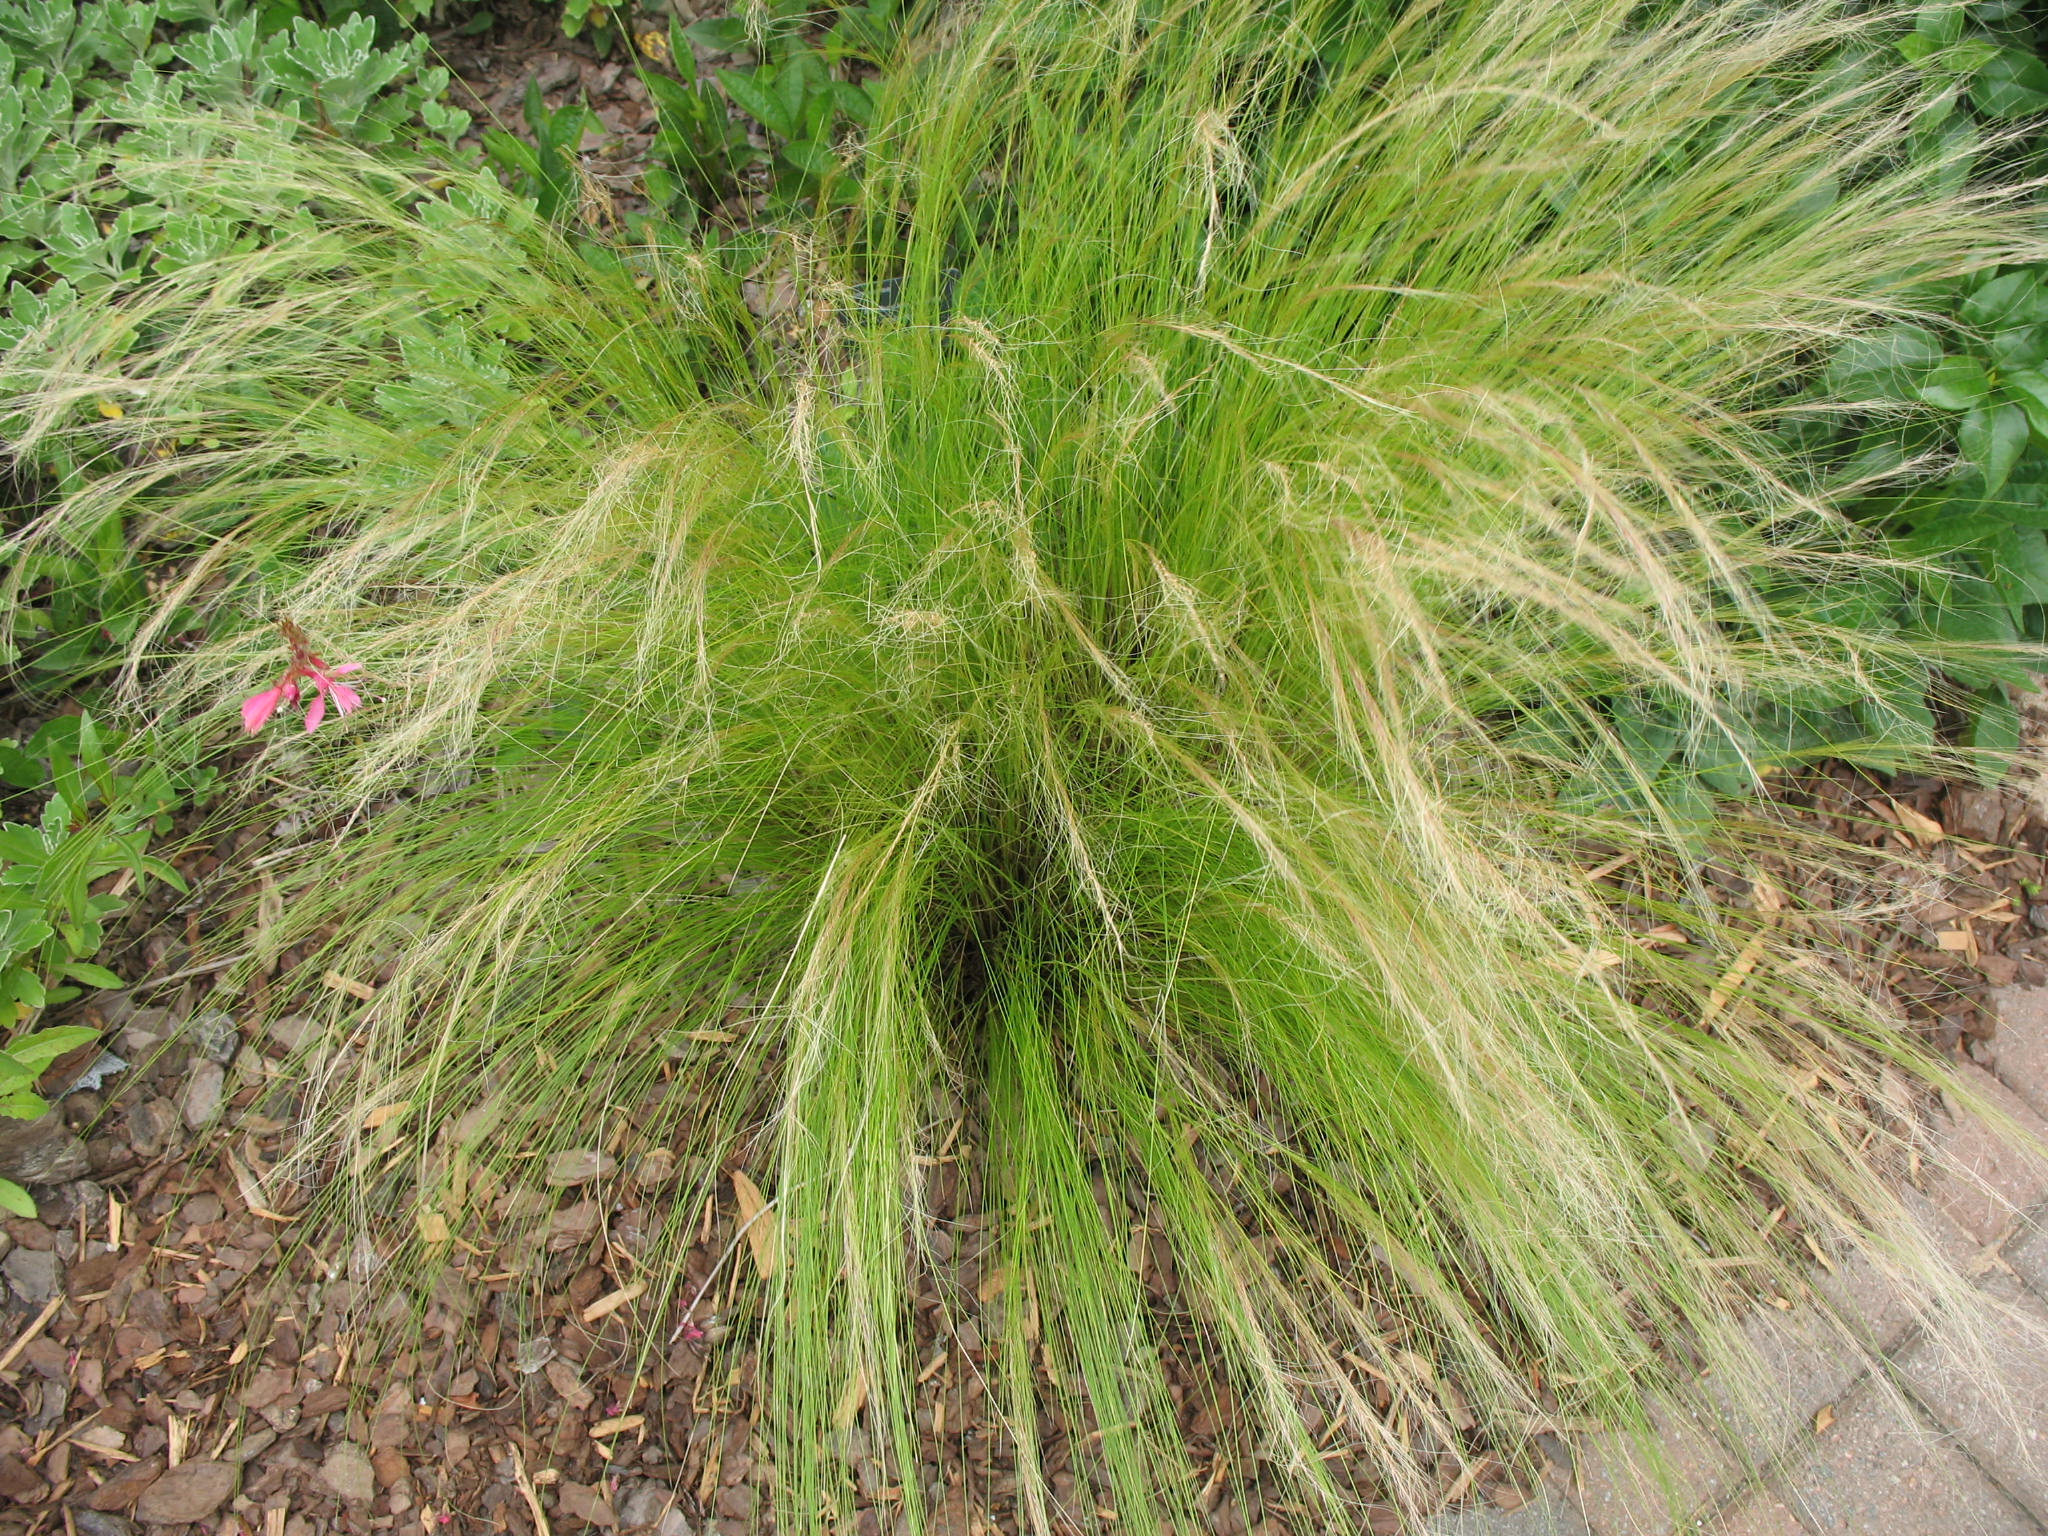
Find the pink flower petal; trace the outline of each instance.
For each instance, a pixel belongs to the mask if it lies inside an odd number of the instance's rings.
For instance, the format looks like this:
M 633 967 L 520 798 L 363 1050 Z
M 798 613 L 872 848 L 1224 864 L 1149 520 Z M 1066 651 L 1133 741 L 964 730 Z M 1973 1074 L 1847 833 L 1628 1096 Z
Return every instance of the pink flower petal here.
M 331 698 L 340 715 L 348 715 L 361 706 L 361 698 L 354 690 L 342 684 L 334 683 L 330 685 Z
M 242 703 L 242 717 L 246 731 L 252 734 L 259 732 L 278 707 L 287 697 L 289 685 L 280 685 L 248 697 Z
M 326 668 L 324 673 L 329 677 L 335 677 L 344 676 L 362 670 L 363 664 L 350 662 Z
M 323 719 L 326 711 L 327 700 L 324 691 L 315 695 L 306 710 L 304 729 L 309 733 L 316 729 Z

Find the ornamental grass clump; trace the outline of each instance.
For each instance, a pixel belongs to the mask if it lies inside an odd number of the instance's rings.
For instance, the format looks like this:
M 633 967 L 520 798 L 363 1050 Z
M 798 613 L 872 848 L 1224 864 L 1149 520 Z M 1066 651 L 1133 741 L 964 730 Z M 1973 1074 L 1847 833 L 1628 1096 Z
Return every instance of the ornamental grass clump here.
M 880 1464 L 905 1530 L 928 1518 L 916 1327 L 976 1317 L 985 1418 L 1006 1440 L 1019 1529 L 1196 1530 L 1216 1481 L 1182 1433 L 1203 1390 L 1236 1404 L 1218 1433 L 1299 1531 L 1348 1529 L 1369 1497 L 1421 1509 L 1482 1436 L 1593 1413 L 1628 1425 L 1707 1363 L 1740 1395 L 1743 1308 L 1798 1289 L 1806 1246 L 1876 1265 L 1930 1307 L 1965 1292 L 1904 1216 L 1884 1166 L 1917 1145 L 1916 1085 L 1943 1081 L 1764 867 L 1846 861 L 1751 792 L 1701 810 L 1628 750 L 1622 704 L 1652 699 L 1753 783 L 1784 764 L 1739 723 L 1764 705 L 1847 693 L 1872 722 L 1840 755 L 1903 762 L 1900 696 L 1928 658 L 1833 602 L 1893 576 L 1773 434 L 1777 410 L 1837 340 L 1912 311 L 1913 284 L 2043 253 L 2007 196 L 1946 193 L 1948 166 L 1907 155 L 1919 88 L 1882 64 L 1885 17 L 1826 5 L 1004 3 L 954 15 L 892 72 L 868 136 L 806 222 L 729 244 L 625 250 L 555 227 L 472 171 L 428 178 L 249 124 L 186 124 L 177 154 L 131 135 L 117 175 L 223 219 L 304 208 L 303 231 L 46 324 L 17 349 L 6 407 L 21 443 L 63 432 L 125 447 L 127 467 L 73 493 L 42 530 L 61 540 L 124 513 L 143 537 L 197 550 L 165 608 L 212 613 L 212 639 L 189 655 L 142 634 L 152 706 L 220 715 L 274 676 L 279 615 L 375 680 L 358 714 L 270 748 L 274 770 L 349 823 L 330 848 L 288 865 L 265 956 L 298 944 L 302 975 L 383 976 L 371 1002 L 328 990 L 351 1069 L 321 1078 L 301 1166 L 381 1284 L 434 1275 L 463 1241 L 493 1249 L 539 1302 L 546 1257 L 509 1223 L 547 1220 L 538 1154 L 611 1151 L 678 1170 L 635 1239 L 650 1347 L 744 1282 L 703 1347 L 756 1351 L 781 1530 L 851 1528 L 856 1458 Z M 708 1292 L 684 1265 L 739 1171 L 760 1200 Z M 996 1235 L 968 1284 L 929 1205 L 942 1172 Z

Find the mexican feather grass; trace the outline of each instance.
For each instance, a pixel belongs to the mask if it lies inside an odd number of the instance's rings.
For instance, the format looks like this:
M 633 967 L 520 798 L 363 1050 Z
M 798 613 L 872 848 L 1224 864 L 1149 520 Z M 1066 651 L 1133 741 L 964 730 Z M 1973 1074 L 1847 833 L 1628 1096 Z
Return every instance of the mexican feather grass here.
M 1419 1510 L 1482 1427 L 1597 1414 L 1628 1425 L 1705 1363 L 1740 1391 L 1748 1298 L 1802 1293 L 1791 1228 L 1961 1317 L 1964 1283 L 1917 1236 L 1883 1174 L 1917 1134 L 1902 1083 L 1942 1081 L 1880 1005 L 1828 962 L 1827 929 L 1724 894 L 1760 852 L 1839 859 L 1738 796 L 1704 838 L 1645 773 L 1605 802 L 1559 794 L 1573 776 L 1626 764 L 1604 699 L 1658 696 L 1708 736 L 1748 702 L 1851 685 L 1879 712 L 1914 657 L 1804 599 L 1887 571 L 1771 434 L 1781 387 L 1848 334 L 1912 311 L 1914 283 L 2044 253 L 2013 192 L 1967 194 L 1906 151 L 1918 87 L 1872 61 L 1893 17 L 1825 5 L 1004 3 L 951 14 L 894 70 L 852 176 L 741 266 L 713 243 L 631 251 L 551 227 L 475 171 L 439 183 L 254 123 L 172 120 L 130 137 L 115 174 L 211 217 L 305 207 L 304 231 L 51 321 L 15 351 L 7 402 L 17 442 L 121 446 L 130 467 L 74 490 L 40 532 L 63 539 L 124 513 L 135 536 L 201 549 L 166 605 L 217 616 L 196 653 L 146 630 L 133 677 L 149 710 L 220 717 L 277 670 L 272 632 L 237 615 L 288 615 L 363 670 L 364 714 L 272 748 L 271 770 L 348 832 L 279 876 L 285 909 L 264 942 L 386 983 L 367 1005 L 340 995 L 301 1167 L 383 1288 L 435 1273 L 462 1237 L 541 1288 L 536 1154 L 581 1146 L 673 1152 L 680 1173 L 644 1240 L 643 1333 L 660 1349 L 706 1200 L 743 1169 L 770 1201 L 756 1240 L 723 1216 L 731 1354 L 756 1347 L 781 1530 L 852 1529 L 856 1454 L 899 1486 L 903 1529 L 928 1522 L 913 1307 L 979 1318 L 988 1417 L 1007 1439 L 1020 1529 L 1197 1530 L 1204 1490 L 1164 1354 L 1194 1339 L 1299 1530 L 1348 1530 L 1367 1495 Z M 979 1137 L 973 1179 L 996 1242 L 964 1291 L 927 1212 L 936 1161 Z M 1624 901 L 1586 870 L 1622 853 L 1655 871 L 1682 949 L 1633 943 Z

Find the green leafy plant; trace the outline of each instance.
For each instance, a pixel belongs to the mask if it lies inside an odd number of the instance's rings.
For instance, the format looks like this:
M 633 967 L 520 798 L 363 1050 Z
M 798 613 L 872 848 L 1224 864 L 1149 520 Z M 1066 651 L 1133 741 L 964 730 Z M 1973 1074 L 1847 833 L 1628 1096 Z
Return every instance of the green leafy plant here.
M 640 71 L 657 111 L 658 130 L 643 188 L 657 212 L 690 227 L 700 210 L 723 202 L 739 189 L 748 170 L 764 168 L 772 212 L 818 195 L 827 177 L 846 171 L 834 146 L 839 127 L 872 122 L 873 87 L 848 78 L 848 61 L 886 62 L 894 58 L 913 29 L 895 0 L 842 9 L 829 29 L 818 28 L 816 14 L 803 5 L 782 4 L 768 8 L 753 26 L 738 17 L 712 17 L 684 27 L 672 22 L 659 54 L 673 64 L 675 76 L 643 65 Z M 749 69 L 725 68 L 700 76 L 695 59 L 698 46 L 712 55 L 755 52 L 759 60 Z M 726 106 L 729 101 L 769 133 L 772 150 L 758 150 Z
M 581 138 L 597 122 L 594 114 L 581 103 L 567 103 L 552 111 L 546 107 L 537 77 L 529 81 L 524 100 L 524 116 L 534 140 L 531 144 L 504 129 L 486 129 L 482 143 L 488 157 L 511 177 L 512 185 L 535 202 L 544 217 L 555 218 L 576 210 L 582 193 L 578 172 Z
M 168 814 L 179 801 L 167 768 L 155 762 L 125 774 L 116 772 L 100 734 L 87 715 L 53 719 L 25 746 L 0 743 L 0 777 L 18 788 L 43 790 L 48 794 L 34 823 L 0 823 L 0 909 L 7 923 L 4 954 L 0 954 L 0 1008 L 9 1023 L 18 1023 L 47 1006 L 78 996 L 78 986 L 119 986 L 119 979 L 93 960 L 104 944 L 104 919 L 125 908 L 119 895 L 92 893 L 93 883 L 120 872 L 158 879 L 182 891 L 185 883 L 173 868 L 147 853 L 152 832 L 168 829 Z
M 88 0 L 76 6 L 0 0 L 0 285 L 0 345 L 9 344 L 83 296 L 101 297 L 158 273 L 202 265 L 261 245 L 280 226 L 304 222 L 304 209 L 275 209 L 262 226 L 221 216 L 197 197 L 163 197 L 160 189 L 111 185 L 96 176 L 113 142 L 124 132 L 156 135 L 163 115 L 199 105 L 231 113 L 270 112 L 301 122 L 308 131 L 378 146 L 423 128 L 451 142 L 468 128 L 469 116 L 440 102 L 450 77 L 444 69 L 422 67 L 427 40 L 417 34 L 380 48 L 376 20 L 337 3 L 326 11 L 334 26 L 321 26 L 292 6 L 252 6 L 245 0 Z M 61 549 L 23 556 L 10 570 L 0 649 L 37 687 L 71 688 L 107 670 L 134 634 L 147 598 L 142 563 L 118 517 Z M 18 464 L 19 482 L 30 497 L 133 466 L 77 459 L 58 448 Z M 187 120 L 161 152 L 205 153 L 210 129 Z M 103 413 L 123 409 L 111 395 L 84 407 Z
M 925 1528 L 916 1311 L 982 1338 L 978 1368 L 1027 1525 L 1201 1528 L 1171 1361 L 1197 1353 L 1303 1533 L 1341 1527 L 1367 1493 L 1419 1514 L 1437 1487 L 1429 1458 L 1476 1459 L 1465 1429 L 1589 1411 L 1640 1427 L 1656 1393 L 1697 1390 L 1671 1344 L 1741 1393 L 1747 1288 L 1790 1294 L 1810 1242 L 1857 1253 L 1965 1330 L 1973 1294 L 1870 1161 L 1917 1135 L 1889 1085 L 1951 1083 L 1831 961 L 1831 926 L 1716 903 L 1702 873 L 1845 856 L 1754 800 L 1755 774 L 1837 726 L 1900 765 L 1969 762 L 1916 729 L 1928 677 L 2039 659 L 2015 638 L 1915 632 L 1865 610 L 1917 567 L 1823 499 L 1807 450 L 1778 436 L 1789 376 L 1817 415 L 1855 407 L 1813 376 L 1829 343 L 1888 326 L 1928 282 L 1969 281 L 2048 257 L 2017 187 L 1943 192 L 1949 162 L 1914 152 L 1918 68 L 1832 69 L 1845 37 L 1890 46 L 1900 17 L 1785 6 L 1206 4 L 1173 12 L 1022 0 L 984 7 L 883 84 L 845 205 L 796 202 L 744 272 L 714 237 L 602 259 L 495 181 L 456 171 L 443 195 L 393 164 L 252 127 L 206 159 L 129 153 L 115 177 L 213 197 L 231 222 L 316 203 L 330 222 L 26 332 L 0 374 L 18 440 L 94 453 L 212 440 L 169 474 L 83 486 L 50 516 L 48 538 L 119 515 L 206 533 L 206 571 L 163 599 L 213 616 L 150 699 L 233 726 L 234 701 L 275 676 L 274 640 L 237 616 L 287 610 L 373 679 L 362 710 L 303 750 L 309 803 L 382 808 L 360 836 L 295 868 L 273 944 L 385 982 L 363 1007 L 319 988 L 358 1053 L 300 1153 L 333 1160 L 329 1211 L 415 1280 L 549 1212 L 536 1155 L 602 1145 L 685 1171 L 647 1225 L 648 1306 L 701 1303 L 681 1261 L 709 1201 L 720 1251 L 752 1241 L 757 1284 L 704 1347 L 758 1352 L 780 1530 L 840 1527 L 857 1502 L 852 1429 Z M 971 1280 L 930 1219 L 961 1143 L 987 1148 L 970 1185 L 987 1248 Z M 1653 868 L 1686 944 L 1655 944 L 1587 851 Z M 773 336 L 756 335 L 742 282 L 788 291 Z M 418 1157 L 378 1157 L 363 1126 L 406 1136 Z M 125 388 L 121 417 L 80 408 Z
M 0 1027 L 13 1032 L 51 1005 L 75 998 L 83 987 L 120 987 L 122 979 L 95 960 L 105 943 L 104 921 L 125 908 L 120 893 L 92 891 L 94 883 L 125 871 L 135 882 L 156 878 L 182 891 L 186 886 L 175 870 L 147 852 L 151 834 L 169 830 L 169 813 L 188 793 L 205 791 L 212 773 L 176 776 L 161 761 L 123 767 L 110 760 L 108 743 L 87 715 L 65 715 L 46 723 L 28 743 L 0 742 L 0 780 L 17 789 L 46 795 L 35 821 L 0 823 Z M 33 1119 L 48 1107 L 34 1092 L 35 1081 L 55 1059 L 97 1038 L 96 1030 L 64 1025 L 18 1035 L 0 1047 L 0 1115 Z M 35 1205 L 19 1185 L 0 1178 L 0 1207 L 33 1217 Z

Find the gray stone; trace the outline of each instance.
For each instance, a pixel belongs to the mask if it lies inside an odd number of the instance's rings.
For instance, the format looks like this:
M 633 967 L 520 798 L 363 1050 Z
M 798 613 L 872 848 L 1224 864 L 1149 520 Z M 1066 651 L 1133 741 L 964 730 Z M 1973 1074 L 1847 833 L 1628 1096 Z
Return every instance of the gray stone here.
M 238 1469 L 226 1463 L 212 1460 L 193 1460 L 169 1469 L 145 1490 L 136 1504 L 136 1515 L 147 1524 L 180 1525 L 195 1523 L 208 1517 L 227 1499 L 237 1481 Z
M 121 1047 L 132 1055 L 145 1056 L 159 1046 L 176 1029 L 176 1019 L 167 1007 L 150 1007 L 134 1011 L 121 1035 Z
M 655 1479 L 639 1479 L 626 1484 L 619 1492 L 616 1508 L 621 1527 L 628 1530 L 658 1525 L 666 1514 L 673 1512 L 680 1518 L 680 1511 L 674 1508 L 678 1497 L 676 1491 Z M 683 1521 L 682 1532 L 688 1533 L 688 1523 Z
M 131 1102 L 125 1116 L 129 1138 L 137 1154 L 146 1158 L 153 1157 L 163 1150 L 178 1119 L 177 1111 L 168 1099 L 154 1098 Z
M 343 1441 L 330 1449 L 321 1467 L 320 1477 L 332 1491 L 347 1502 L 355 1504 L 367 1504 L 375 1497 L 377 1490 L 374 1468 L 367 1454 L 354 1443 Z
M 202 1057 L 225 1067 L 233 1062 L 241 1047 L 240 1035 L 234 1018 L 226 1012 L 215 1010 L 195 1015 L 190 1021 L 194 1048 Z
M 0 1273 L 4 1273 L 10 1288 L 28 1305 L 40 1307 L 57 1295 L 62 1285 L 62 1267 L 55 1252 L 17 1247 L 0 1262 Z
M 122 1515 L 96 1510 L 85 1504 L 71 1505 L 71 1522 L 82 1536 L 134 1536 L 136 1528 L 134 1522 Z
M 1783 1475 L 1779 1492 L 1808 1532 L 1873 1536 L 1890 1533 L 1936 1536 L 2038 1536 L 2039 1528 L 2024 1511 L 2004 1496 L 1962 1453 L 1874 1382 L 1867 1382 L 1839 1412 L 1836 1422 L 1813 1442 L 1812 1455 Z
M 267 1035 L 288 1053 L 297 1054 L 319 1033 L 319 1026 L 312 1017 L 302 1014 L 290 1014 L 269 1021 L 266 1027 Z
M 194 1131 L 204 1129 L 218 1114 L 225 1087 L 225 1069 L 217 1062 L 202 1059 L 194 1068 L 184 1090 L 182 1107 L 184 1123 Z
M 0 1119 L 0 1176 L 24 1185 L 54 1185 L 79 1178 L 90 1172 L 90 1161 L 84 1143 L 67 1128 L 59 1111 L 52 1110 L 32 1120 Z
M 89 1219 L 98 1218 L 103 1226 L 107 1207 L 105 1189 L 90 1179 L 80 1179 L 54 1187 L 39 1203 L 39 1219 L 53 1228 L 68 1228 L 74 1224 L 81 1209 L 87 1213 Z

